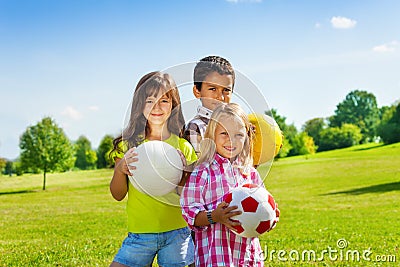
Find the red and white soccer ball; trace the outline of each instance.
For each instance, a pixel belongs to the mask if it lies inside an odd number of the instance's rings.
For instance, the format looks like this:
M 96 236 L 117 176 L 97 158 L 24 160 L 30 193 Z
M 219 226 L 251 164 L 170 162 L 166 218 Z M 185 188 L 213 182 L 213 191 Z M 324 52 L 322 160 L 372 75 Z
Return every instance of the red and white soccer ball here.
M 235 227 L 235 233 L 244 237 L 256 237 L 274 228 L 279 219 L 279 210 L 272 195 L 264 188 L 254 184 L 246 184 L 232 190 L 230 193 L 225 196 L 224 201 L 230 204 L 228 206 L 238 206 L 238 210 L 242 211 L 242 214 L 232 217 L 232 220 L 241 222 L 241 225 Z

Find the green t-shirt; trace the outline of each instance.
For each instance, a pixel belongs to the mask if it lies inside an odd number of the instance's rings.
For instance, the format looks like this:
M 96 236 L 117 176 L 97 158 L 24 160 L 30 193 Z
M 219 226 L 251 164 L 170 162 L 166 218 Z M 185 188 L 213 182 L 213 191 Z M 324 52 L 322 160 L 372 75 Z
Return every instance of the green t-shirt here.
M 179 196 L 174 191 L 166 195 L 158 197 L 150 196 L 139 191 L 129 182 L 128 189 L 127 214 L 128 214 L 128 231 L 134 233 L 156 233 L 169 231 L 185 227 L 187 225 L 182 216 L 179 200 Z M 173 134 L 169 138 L 164 141 L 182 152 L 186 159 L 188 164 L 194 163 L 197 159 L 195 151 L 188 141 Z M 124 154 L 117 154 L 112 155 L 114 156 L 122 158 Z M 127 150 L 126 145 L 123 145 L 123 151 Z

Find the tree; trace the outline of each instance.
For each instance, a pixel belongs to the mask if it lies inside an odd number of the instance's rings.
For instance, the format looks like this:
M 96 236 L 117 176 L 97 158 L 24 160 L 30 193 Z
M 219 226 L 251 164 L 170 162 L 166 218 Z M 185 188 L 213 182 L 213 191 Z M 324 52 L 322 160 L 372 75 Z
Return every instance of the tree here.
M 320 146 L 318 151 L 323 151 L 336 149 L 348 147 L 359 144 L 360 140 L 362 139 L 362 135 L 360 129 L 356 125 L 348 124 L 344 124 L 340 127 L 329 127 L 325 129 L 321 132 Z
M 330 118 L 330 127 L 340 127 L 344 124 L 353 124 L 359 127 L 361 131 L 362 135 L 362 142 L 368 142 L 372 140 L 376 135 L 376 128 L 379 123 L 379 110 L 377 104 L 376 97 L 371 93 L 365 91 L 355 90 L 350 92 L 342 102 L 337 105 L 337 109 L 335 111 L 335 115 Z
M 109 135 L 105 135 L 101 141 L 99 146 L 97 150 L 97 168 L 103 168 L 110 167 L 112 164 L 112 162 L 110 158 L 109 157 L 109 153 L 113 147 L 113 136 Z
M 80 136 L 76 142 L 75 145 L 75 158 L 76 156 L 75 167 L 76 167 L 82 170 L 95 169 L 96 167 L 97 157 L 96 153 L 91 147 L 91 142 L 84 136 Z
M 7 175 L 12 176 L 12 174 L 14 171 L 14 165 L 12 161 L 8 160 L 6 163 L 5 169 L 4 173 Z
M 292 144 L 293 146 L 290 152 L 293 155 L 298 155 L 315 154 L 317 148 L 314 143 L 313 138 L 309 136 L 306 132 L 301 132 L 294 137 L 292 141 L 294 142 Z
M 65 171 L 71 168 L 74 162 L 72 145 L 64 133 L 50 117 L 46 117 L 36 124 L 36 125 L 28 127 L 20 138 L 20 145 L 21 153 L 20 155 L 21 165 L 24 170 L 34 170 L 43 171 L 43 191 L 46 187 L 46 173 L 56 171 Z
M 7 162 L 7 160 L 3 158 L 0 158 L 0 173 L 3 173 L 3 169 L 5 169 Z
M 288 156 L 301 155 L 315 153 L 316 147 L 312 138 L 305 133 L 298 133 L 298 132 L 294 124 L 286 124 L 286 117 L 278 115 L 276 109 L 271 109 L 270 113 L 265 113 L 268 115 L 273 117 L 279 126 L 282 132 L 284 137 L 283 141 L 283 145 L 278 154 L 277 157 L 280 158 Z
M 287 156 L 292 156 L 299 155 L 298 153 L 301 149 L 300 145 L 301 146 L 302 145 L 297 138 L 298 133 L 297 129 L 294 124 L 292 124 L 284 126 L 284 136 L 289 142 L 291 146 L 291 148 L 289 151 Z
M 290 128 L 290 126 L 286 124 L 286 117 L 282 116 L 278 114 L 276 109 L 272 109 L 268 112 L 266 112 L 266 115 L 273 117 L 276 122 L 281 130 L 283 135 L 283 141 L 282 146 L 277 156 L 277 158 L 281 158 L 285 157 L 289 155 L 293 147 L 292 145 L 292 141 L 291 141 L 293 137 L 297 132 L 296 128 L 292 124 Z
M 20 160 L 16 160 L 18 161 L 14 161 L 13 164 L 13 171 L 15 171 L 15 173 L 18 177 L 19 176 L 23 175 L 23 168 Z
M 393 143 L 400 142 L 400 103 L 396 103 L 398 104 L 393 105 L 389 108 L 385 109 L 384 113 L 382 115 L 382 119 L 377 131 L 379 136 L 381 137 L 384 143 L 389 144 Z
M 326 128 L 328 126 L 327 125 L 324 118 L 316 118 L 306 121 L 302 128 L 302 130 L 306 133 L 311 137 L 312 137 L 314 142 L 316 146 L 319 146 L 321 135 L 322 130 Z
M 285 136 L 284 136 L 281 149 L 279 151 L 277 156 L 275 157 L 278 158 L 282 158 L 287 157 L 292 148 L 292 146 L 289 141 L 289 140 L 286 139 Z

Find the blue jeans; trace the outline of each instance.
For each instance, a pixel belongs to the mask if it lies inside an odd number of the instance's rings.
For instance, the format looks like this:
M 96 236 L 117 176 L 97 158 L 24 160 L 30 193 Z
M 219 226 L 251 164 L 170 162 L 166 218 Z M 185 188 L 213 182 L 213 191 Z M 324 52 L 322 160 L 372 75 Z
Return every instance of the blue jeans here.
M 157 254 L 157 265 L 164 267 L 177 267 L 186 266 L 194 262 L 194 246 L 189 229 L 186 227 L 180 229 L 159 233 L 149 233 L 141 234 L 129 233 L 114 259 L 115 262 L 133 267 L 138 267 L 151 266 L 152 262 Z

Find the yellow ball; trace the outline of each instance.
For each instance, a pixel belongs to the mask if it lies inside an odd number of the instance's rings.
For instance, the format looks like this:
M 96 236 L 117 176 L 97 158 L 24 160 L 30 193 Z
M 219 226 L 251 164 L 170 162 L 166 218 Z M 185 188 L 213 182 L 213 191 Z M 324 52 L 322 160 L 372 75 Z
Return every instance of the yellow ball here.
M 278 125 L 273 118 L 267 115 L 261 114 L 257 114 L 253 113 L 248 115 L 249 121 L 254 125 L 255 129 L 253 144 L 253 165 L 259 165 L 269 161 L 273 159 L 278 153 L 282 145 L 283 140 L 283 136 L 281 131 Z

